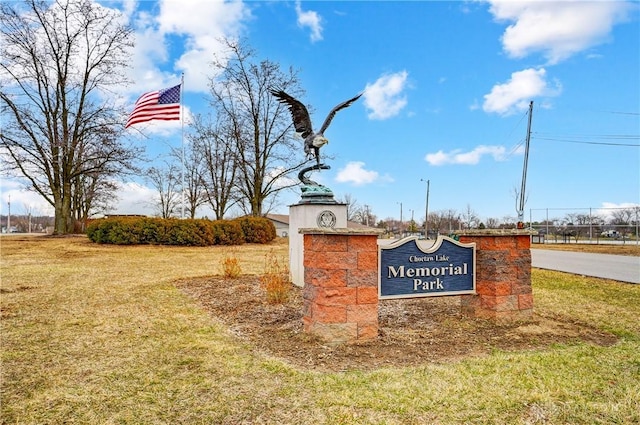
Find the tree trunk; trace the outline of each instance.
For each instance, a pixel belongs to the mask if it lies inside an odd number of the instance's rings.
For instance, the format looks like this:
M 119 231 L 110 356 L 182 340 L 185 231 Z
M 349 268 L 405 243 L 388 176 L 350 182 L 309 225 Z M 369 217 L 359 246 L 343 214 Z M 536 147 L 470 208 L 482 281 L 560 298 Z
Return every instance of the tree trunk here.
M 61 235 L 73 233 L 74 229 L 74 218 L 72 209 L 71 194 L 71 183 L 64 183 L 61 195 L 55 196 L 54 209 L 55 214 L 54 225 L 54 234 Z
M 66 227 L 66 223 L 62 212 L 63 208 L 61 199 L 56 199 L 54 207 L 54 213 L 55 217 L 54 220 L 54 234 L 58 235 L 66 233 L 65 231 Z

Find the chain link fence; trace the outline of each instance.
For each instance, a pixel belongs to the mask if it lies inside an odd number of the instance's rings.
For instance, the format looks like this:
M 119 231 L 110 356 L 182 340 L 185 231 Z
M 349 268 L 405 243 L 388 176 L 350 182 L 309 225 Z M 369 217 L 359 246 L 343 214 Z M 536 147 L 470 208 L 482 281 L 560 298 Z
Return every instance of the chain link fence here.
M 640 218 L 640 204 L 639 206 L 611 208 L 545 208 L 529 210 L 528 225 L 530 229 L 536 230 L 539 234 L 532 237 L 532 243 L 583 243 L 606 244 L 640 244 L 639 232 Z

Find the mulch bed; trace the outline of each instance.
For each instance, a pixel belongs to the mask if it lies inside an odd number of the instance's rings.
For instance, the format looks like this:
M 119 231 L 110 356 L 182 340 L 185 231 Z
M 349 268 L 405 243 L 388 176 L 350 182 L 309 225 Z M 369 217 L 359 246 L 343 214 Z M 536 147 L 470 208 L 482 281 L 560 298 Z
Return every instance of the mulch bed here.
M 267 304 L 266 295 L 257 276 L 243 276 L 233 280 L 217 276 L 178 281 L 177 286 L 198 301 L 212 317 L 226 325 L 231 333 L 247 343 L 257 351 L 283 360 L 301 369 L 340 371 L 356 369 L 371 370 L 383 367 L 417 366 L 428 363 L 442 363 L 475 356 L 483 356 L 495 350 L 511 351 L 544 349 L 554 344 L 573 344 L 583 342 L 605 346 L 614 344 L 618 338 L 585 323 L 580 323 L 562 316 L 550 317 L 534 313 L 532 320 L 525 323 L 505 323 L 466 317 L 460 314 L 459 299 L 455 297 L 436 297 L 379 301 L 379 337 L 374 341 L 337 345 L 329 345 L 302 330 L 302 289 L 292 285 L 288 302 L 281 304 Z

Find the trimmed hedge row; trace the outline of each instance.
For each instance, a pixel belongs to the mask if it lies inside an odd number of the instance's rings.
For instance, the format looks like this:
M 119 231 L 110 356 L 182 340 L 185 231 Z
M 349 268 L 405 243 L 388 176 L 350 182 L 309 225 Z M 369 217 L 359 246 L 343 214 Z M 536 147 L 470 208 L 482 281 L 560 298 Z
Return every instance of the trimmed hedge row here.
M 115 217 L 91 221 L 87 227 L 87 234 L 90 240 L 97 243 L 125 245 L 144 244 L 176 245 L 191 246 L 228 245 L 237 245 L 245 243 L 267 243 L 275 239 L 276 235 L 275 227 L 271 221 L 262 217 L 245 217 L 232 220 L 181 219 L 166 219 L 143 217 Z

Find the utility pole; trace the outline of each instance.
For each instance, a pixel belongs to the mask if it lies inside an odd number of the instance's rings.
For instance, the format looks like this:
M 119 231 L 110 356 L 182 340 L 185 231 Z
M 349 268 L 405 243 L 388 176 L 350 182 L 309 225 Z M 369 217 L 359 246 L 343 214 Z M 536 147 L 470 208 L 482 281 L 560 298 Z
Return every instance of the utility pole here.
M 517 211 L 518 215 L 517 229 L 524 229 L 524 212 L 526 184 L 527 171 L 530 140 L 531 130 L 532 116 L 533 106 L 533 101 L 531 101 L 529 107 L 529 111 L 528 124 L 525 147 L 524 161 L 522 178 L 519 203 Z
M 7 230 L 6 230 L 8 234 L 11 233 L 11 220 L 10 222 L 11 216 L 11 208 L 10 195 L 8 195 L 8 211 L 7 226 Z

